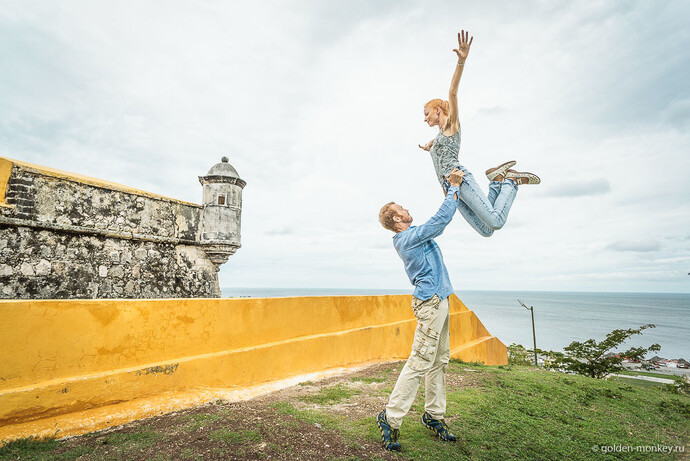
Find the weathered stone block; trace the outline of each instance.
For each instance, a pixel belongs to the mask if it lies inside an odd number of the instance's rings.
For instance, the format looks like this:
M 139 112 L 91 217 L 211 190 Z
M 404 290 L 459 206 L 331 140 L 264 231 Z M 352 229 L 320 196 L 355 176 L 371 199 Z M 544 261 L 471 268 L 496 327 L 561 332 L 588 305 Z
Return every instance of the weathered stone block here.
M 48 259 L 52 257 L 52 247 L 47 245 L 42 245 L 40 248 L 40 256 L 44 258 Z
M 20 267 L 21 274 L 25 276 L 31 276 L 35 275 L 35 272 L 33 267 L 30 263 L 26 262 L 23 262 Z
M 54 273 L 57 275 L 63 275 L 65 272 L 66 265 L 65 263 L 61 261 L 57 261 L 52 264 Z
M 113 266 L 109 269 L 108 270 L 107 275 L 110 277 L 114 277 L 119 279 L 123 277 L 124 275 L 124 271 L 122 267 L 123 266 L 118 265 L 114 266 Z
M 42 259 L 36 266 L 35 270 L 35 274 L 38 276 L 48 275 L 52 271 L 52 267 L 51 263 L 47 260 L 46 259 Z
M 134 290 L 136 286 L 135 282 L 131 280 L 129 281 L 128 281 L 124 288 L 124 290 L 125 294 L 129 295 L 133 295 L 134 294 Z

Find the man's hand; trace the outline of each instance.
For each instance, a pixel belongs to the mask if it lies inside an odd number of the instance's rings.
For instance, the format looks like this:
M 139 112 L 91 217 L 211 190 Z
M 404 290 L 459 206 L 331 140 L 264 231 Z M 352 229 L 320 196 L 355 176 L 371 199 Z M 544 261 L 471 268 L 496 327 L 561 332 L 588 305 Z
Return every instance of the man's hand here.
M 457 168 L 453 170 L 447 178 L 451 186 L 454 186 L 459 187 L 462 182 L 465 173 Z
M 459 62 L 463 63 L 467 59 L 470 47 L 474 37 L 469 37 L 469 32 L 462 30 L 461 33 L 458 33 L 458 48 L 453 50 L 457 54 Z
M 426 151 L 430 151 L 434 143 L 434 142 L 433 138 L 432 140 L 428 142 L 425 146 L 422 146 L 421 144 L 417 145 L 422 149 Z

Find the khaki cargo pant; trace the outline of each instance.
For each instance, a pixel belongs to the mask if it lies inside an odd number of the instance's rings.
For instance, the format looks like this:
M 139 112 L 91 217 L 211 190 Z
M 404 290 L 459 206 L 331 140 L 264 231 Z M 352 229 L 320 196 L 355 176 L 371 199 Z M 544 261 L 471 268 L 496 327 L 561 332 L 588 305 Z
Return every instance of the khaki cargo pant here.
M 435 294 L 430 300 L 422 301 L 413 297 L 412 307 L 417 320 L 417 324 L 411 353 L 399 376 L 386 407 L 386 419 L 393 429 L 399 429 L 416 396 L 422 377 L 425 377 L 425 409 L 434 419 L 444 419 L 446 408 L 446 391 L 445 387 L 446 367 L 450 360 L 449 337 L 449 305 L 448 298 L 442 300 Z

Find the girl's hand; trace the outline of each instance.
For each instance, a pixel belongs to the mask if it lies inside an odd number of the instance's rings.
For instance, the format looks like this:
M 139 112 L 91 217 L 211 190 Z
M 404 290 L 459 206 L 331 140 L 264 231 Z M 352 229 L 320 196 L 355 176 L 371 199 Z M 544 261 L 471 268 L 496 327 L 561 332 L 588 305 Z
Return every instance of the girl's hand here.
M 459 62 L 463 62 L 467 59 L 470 47 L 474 37 L 469 37 L 469 32 L 462 30 L 461 33 L 458 33 L 458 48 L 453 50 L 457 54 Z
M 426 151 L 430 151 L 434 143 L 434 142 L 433 138 L 432 140 L 427 143 L 427 144 L 423 146 L 420 144 L 417 146 L 424 150 Z

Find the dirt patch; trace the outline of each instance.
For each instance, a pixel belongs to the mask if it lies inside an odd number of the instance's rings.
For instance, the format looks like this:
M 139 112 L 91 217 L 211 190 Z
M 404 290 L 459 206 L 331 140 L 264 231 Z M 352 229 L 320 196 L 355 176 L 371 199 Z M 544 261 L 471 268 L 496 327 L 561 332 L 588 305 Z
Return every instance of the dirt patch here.
M 107 459 L 147 460 L 156 459 L 179 459 L 232 460 L 269 459 L 288 460 L 298 459 L 315 460 L 351 457 L 365 459 L 375 456 L 386 459 L 393 459 L 380 451 L 380 445 L 375 440 L 359 441 L 348 440 L 339 431 L 301 420 L 295 416 L 282 413 L 265 401 L 255 401 L 201 407 L 132 423 L 110 431 L 91 434 L 66 440 L 55 454 L 72 452 L 81 447 L 90 449 L 78 459 L 96 460 Z
M 385 363 L 371 366 L 351 374 L 333 377 L 314 383 L 305 383 L 278 391 L 255 399 L 255 401 L 270 404 L 276 402 L 289 402 L 298 409 L 305 409 L 319 411 L 325 411 L 351 418 L 373 417 L 383 410 L 388 399 L 389 394 L 402 367 L 403 363 Z M 321 405 L 305 401 L 305 397 L 317 394 L 322 390 L 332 388 L 338 386 L 349 388 L 356 392 L 356 398 L 325 405 Z
M 343 417 L 374 417 L 385 405 L 388 396 L 370 394 L 391 385 L 402 365 L 395 363 L 374 365 L 351 374 L 329 378 L 315 383 L 304 383 L 244 402 L 228 403 L 221 401 L 208 405 L 142 420 L 95 433 L 63 440 L 52 454 L 57 458 L 88 460 L 121 459 L 134 460 L 171 459 L 238 460 L 269 459 L 283 460 L 364 459 L 399 459 L 397 455 L 383 451 L 377 438 L 353 438 L 334 427 L 334 422 L 327 424 L 312 421 L 302 415 L 301 411 L 324 412 Z M 315 396 L 336 386 L 352 397 L 322 405 L 304 401 L 310 396 Z
M 318 382 L 306 382 L 243 402 L 231 403 L 220 401 L 208 405 L 142 420 L 118 427 L 61 441 L 48 459 L 108 460 L 113 459 L 142 460 L 192 459 L 217 460 L 242 460 L 265 459 L 287 460 L 358 459 L 400 459 L 399 455 L 387 452 L 381 448 L 374 417 L 384 408 L 404 361 L 373 365 L 349 374 L 328 378 Z M 466 372 L 456 363 L 451 363 L 447 379 L 448 390 L 481 385 L 479 373 Z M 412 408 L 410 418 L 418 418 L 419 409 Z M 418 394 L 418 401 L 423 402 L 423 391 Z
M 447 373 L 446 380 L 447 390 L 458 390 L 464 388 L 472 388 L 486 385 L 487 378 L 485 374 L 477 372 L 472 369 L 468 369 L 457 365 L 452 373 Z M 472 370 L 474 371 L 467 371 Z

